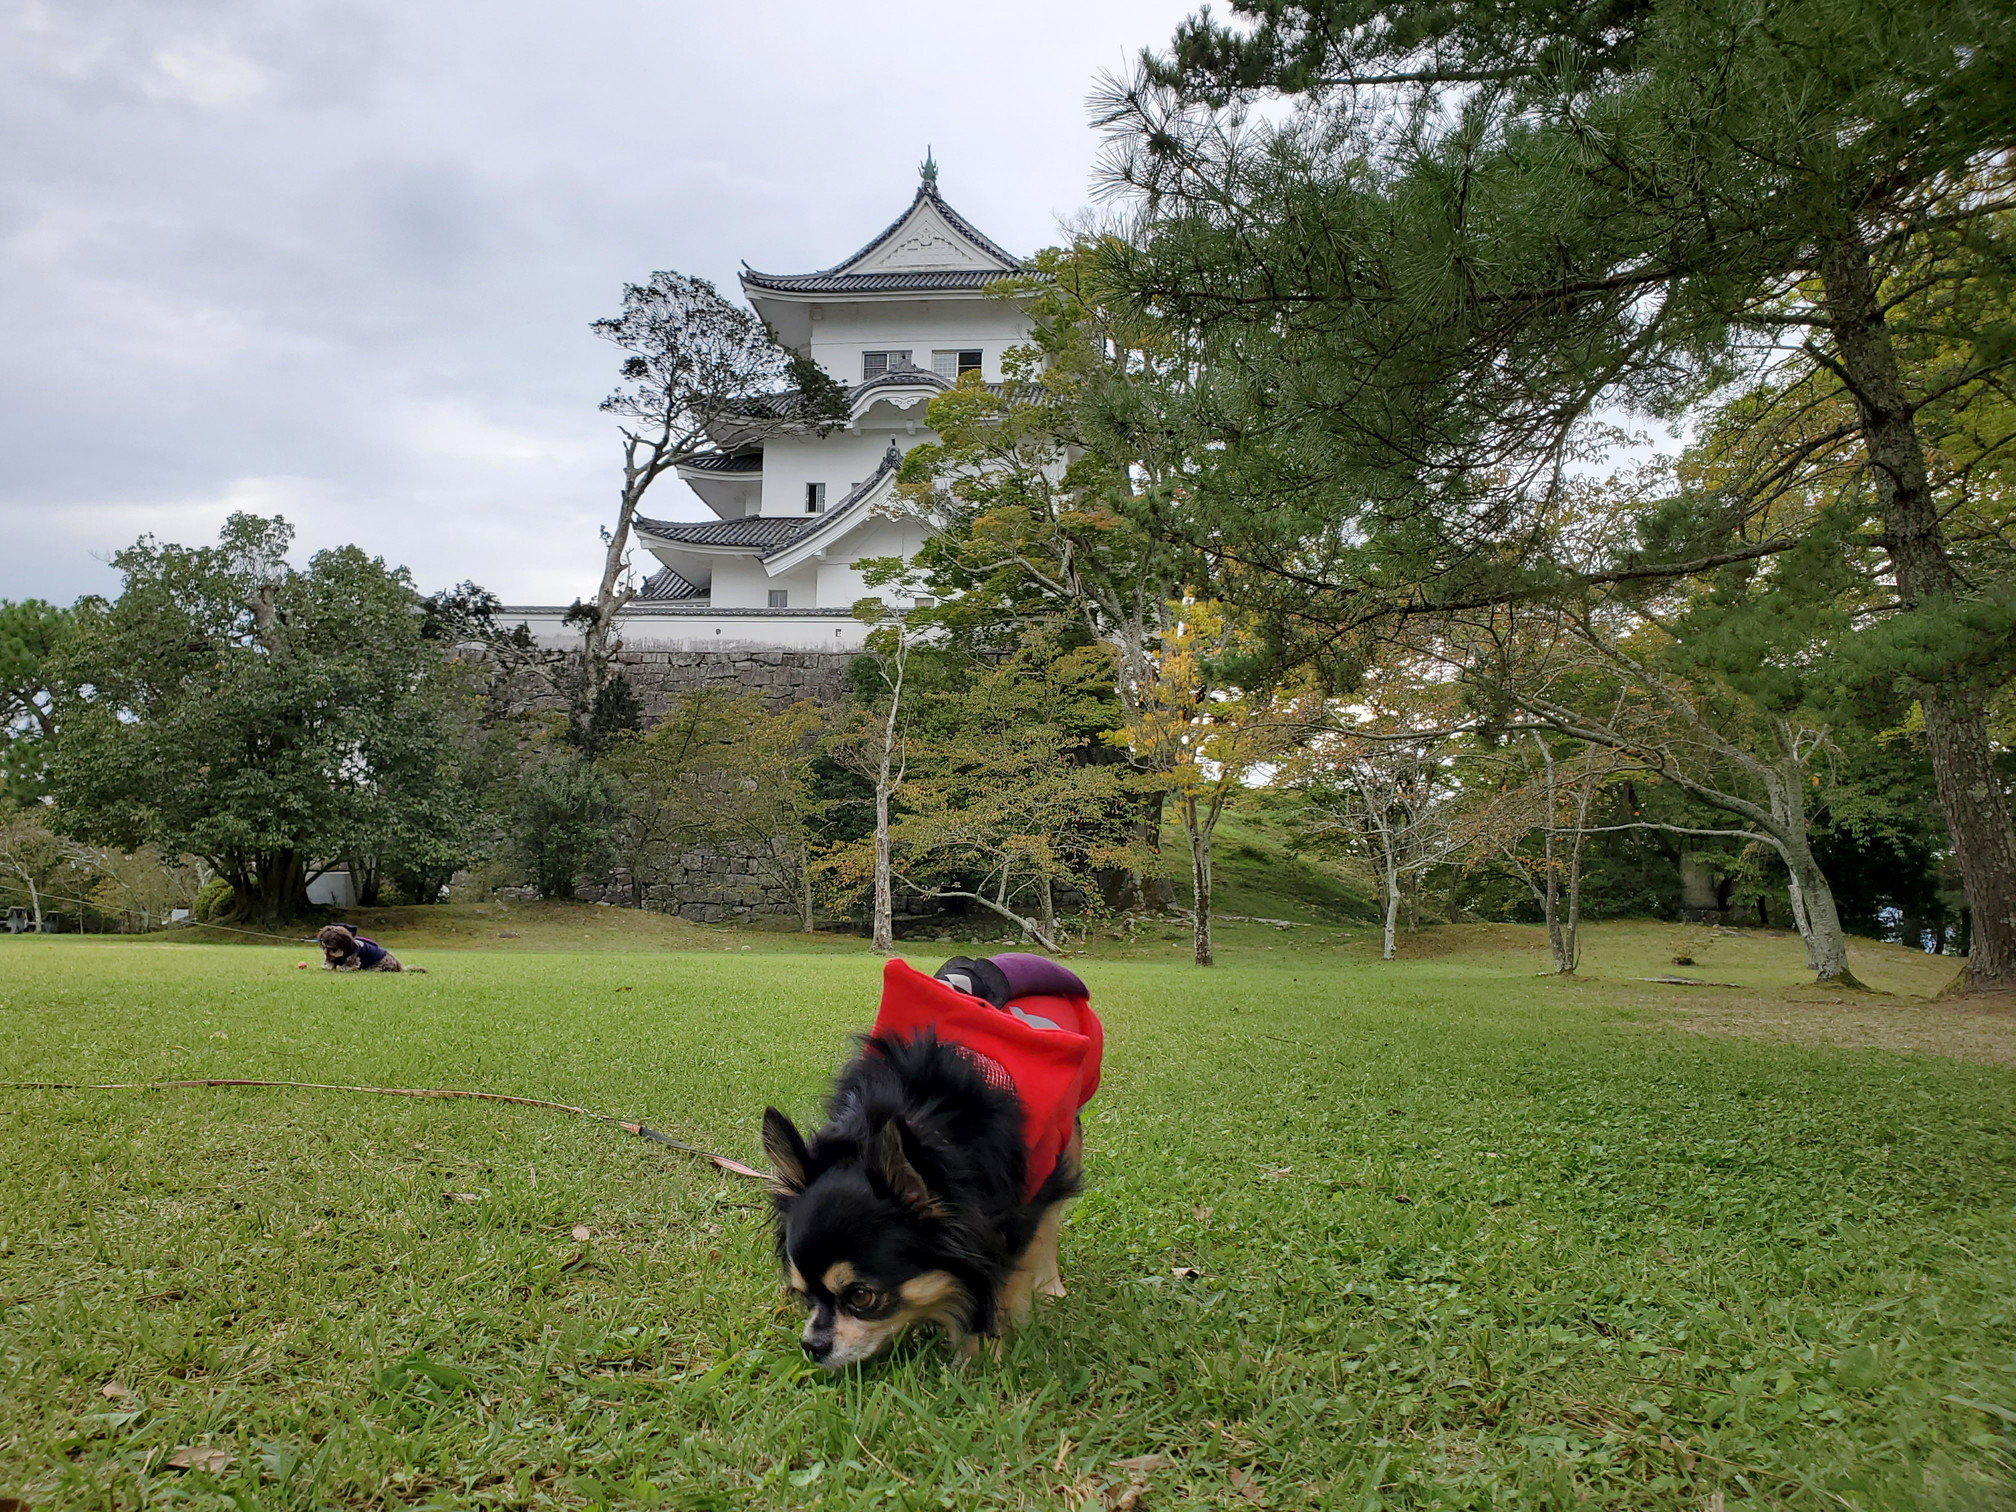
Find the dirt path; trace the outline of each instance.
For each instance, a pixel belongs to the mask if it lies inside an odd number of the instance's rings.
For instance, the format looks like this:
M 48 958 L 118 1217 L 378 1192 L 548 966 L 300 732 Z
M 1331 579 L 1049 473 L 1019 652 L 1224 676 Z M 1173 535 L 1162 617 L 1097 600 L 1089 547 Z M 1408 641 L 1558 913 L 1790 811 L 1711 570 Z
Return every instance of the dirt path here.
M 1939 1001 L 1886 997 L 1794 995 L 1773 999 L 1733 991 L 1717 998 L 1696 992 L 1677 999 L 1640 999 L 1641 1005 L 1655 1010 L 1664 1023 L 1690 1032 L 1730 1035 L 1781 1043 L 1821 1045 L 1935 1055 L 1992 1065 L 2016 1066 L 2016 998 L 1958 998 Z

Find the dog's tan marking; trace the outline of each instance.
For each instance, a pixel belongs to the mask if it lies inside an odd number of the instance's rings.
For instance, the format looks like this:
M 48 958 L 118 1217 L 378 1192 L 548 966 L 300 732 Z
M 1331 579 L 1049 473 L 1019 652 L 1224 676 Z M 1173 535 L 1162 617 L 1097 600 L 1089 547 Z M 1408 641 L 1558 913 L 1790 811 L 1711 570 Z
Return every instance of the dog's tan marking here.
M 789 1287 L 794 1293 L 805 1294 L 808 1290 L 805 1279 L 798 1267 L 793 1263 L 787 1262 L 787 1278 Z
M 832 1319 L 833 1347 L 821 1363 L 832 1370 L 875 1356 L 907 1328 L 934 1322 L 956 1337 L 960 1334 L 958 1318 L 966 1298 L 957 1281 L 945 1271 L 925 1272 L 904 1283 L 898 1293 L 902 1305 L 890 1316 L 871 1320 L 857 1318 L 839 1310 Z M 843 1263 L 829 1269 L 827 1276 L 844 1269 L 852 1279 L 853 1269 Z
M 1033 1291 L 1037 1295 L 1059 1298 L 1067 1294 L 1059 1268 L 1058 1245 L 1064 1205 L 1056 1202 L 1047 1210 L 1040 1221 L 1030 1249 Z
M 842 1261 L 834 1264 L 827 1269 L 822 1279 L 822 1283 L 828 1292 L 837 1297 L 857 1279 L 857 1273 L 850 1263 Z
M 958 1283 L 947 1273 L 940 1270 L 923 1273 L 903 1283 L 898 1292 L 906 1309 L 921 1314 L 927 1314 L 941 1307 L 959 1292 Z

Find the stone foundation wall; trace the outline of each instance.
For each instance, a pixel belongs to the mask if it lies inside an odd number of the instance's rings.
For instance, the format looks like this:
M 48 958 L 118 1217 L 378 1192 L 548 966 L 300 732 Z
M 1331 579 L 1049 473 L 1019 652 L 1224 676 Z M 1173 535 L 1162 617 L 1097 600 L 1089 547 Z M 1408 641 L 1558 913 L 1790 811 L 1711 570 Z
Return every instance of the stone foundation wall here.
M 664 717 L 675 697 L 704 688 L 760 693 L 772 711 L 806 700 L 831 708 L 845 702 L 850 692 L 849 668 L 855 656 L 849 653 L 775 650 L 655 651 L 624 651 L 618 659 L 636 691 L 648 722 Z
M 644 907 L 699 923 L 720 924 L 778 917 L 796 919 L 798 903 L 787 888 L 780 887 L 765 876 L 747 848 L 731 846 L 718 850 L 695 850 L 679 857 L 643 890 Z M 632 906 L 633 894 L 628 875 L 619 871 L 605 882 L 578 888 L 582 900 Z

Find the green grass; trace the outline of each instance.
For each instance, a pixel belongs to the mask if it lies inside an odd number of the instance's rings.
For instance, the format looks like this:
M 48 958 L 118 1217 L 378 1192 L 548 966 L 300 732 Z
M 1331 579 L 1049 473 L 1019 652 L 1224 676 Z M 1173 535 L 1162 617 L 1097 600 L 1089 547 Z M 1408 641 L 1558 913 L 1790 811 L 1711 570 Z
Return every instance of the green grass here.
M 1373 961 L 1368 930 L 1241 927 L 1210 974 L 1147 935 L 1082 962 L 1110 1031 L 1106 1083 L 1088 1124 L 1091 1188 L 1065 1230 L 1070 1290 L 1001 1353 L 957 1369 L 934 1343 L 836 1380 L 806 1367 L 778 1293 L 759 1193 L 676 1154 L 550 1112 L 275 1090 L 6 1094 L 0 1214 L 0 1494 L 40 1507 L 1081 1507 L 1181 1507 L 1703 1507 L 2001 1508 L 2016 1498 L 2016 1114 L 2010 1070 L 1930 1056 L 1789 1046 L 1674 1031 L 1629 976 L 1656 973 L 1683 934 L 1642 925 L 1592 935 L 1592 982 L 1540 979 L 1533 930 L 1431 931 L 1398 964 Z M 749 1159 L 765 1102 L 806 1113 L 873 1005 L 878 964 L 859 949 L 701 931 L 702 950 L 436 950 L 428 977 L 329 977 L 275 947 L 0 939 L 0 1078 L 98 1080 L 234 1075 L 522 1091 L 628 1114 Z M 1717 940 L 1696 974 L 1772 988 L 1798 980 L 1795 945 Z M 1897 952 L 1883 958 L 1894 991 L 1936 991 L 1938 970 Z M 184 1444 L 228 1451 L 221 1473 L 166 1467 Z

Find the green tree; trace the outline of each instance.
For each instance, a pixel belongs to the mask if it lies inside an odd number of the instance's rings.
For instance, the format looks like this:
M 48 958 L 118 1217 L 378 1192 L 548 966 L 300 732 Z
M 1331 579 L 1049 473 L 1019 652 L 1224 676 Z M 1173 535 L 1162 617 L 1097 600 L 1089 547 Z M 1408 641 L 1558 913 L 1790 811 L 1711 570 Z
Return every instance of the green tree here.
M 905 648 L 901 671 L 910 710 L 899 735 L 900 783 L 891 787 L 887 836 L 871 831 L 852 843 L 829 847 L 824 862 L 843 887 L 872 888 L 886 865 L 890 887 L 920 899 L 954 901 L 992 914 L 1049 950 L 1062 941 L 1059 895 L 1067 892 L 1094 899 L 1099 873 L 1141 865 L 1132 838 L 1140 778 L 1124 764 L 1092 759 L 1113 728 L 1110 651 L 1090 644 L 1067 622 L 1033 627 L 1003 655 L 974 659 L 915 644 Z M 883 741 L 871 711 L 852 738 L 856 767 L 872 779 L 879 772 Z
M 1066 618 L 1110 652 L 1108 663 L 1122 721 L 1140 718 L 1168 611 L 1195 560 L 1161 525 L 1168 505 L 1181 492 L 1200 438 L 1182 403 L 1193 370 L 1163 322 L 1134 310 L 1112 277 L 1112 233 L 1084 229 L 1067 246 L 1039 253 L 1029 274 L 1002 281 L 995 292 L 1016 302 L 1032 319 L 1028 344 L 1005 355 L 1003 386 L 982 385 L 975 374 L 932 401 L 926 416 L 939 437 L 906 453 L 900 490 L 938 529 L 917 560 L 942 605 L 932 620 L 970 655 L 1007 654 L 1028 631 Z M 1136 783 L 1141 803 L 1133 850 L 1148 857 L 1147 872 L 1115 871 L 1102 888 L 1116 906 L 1167 905 L 1174 897 L 1156 864 L 1168 784 Z M 1139 765 L 1150 755 L 1113 749 L 1104 755 Z
M 582 877 L 603 873 L 610 859 L 613 833 L 620 814 L 620 793 L 606 772 L 574 754 L 549 751 L 532 757 L 516 777 L 510 827 L 513 849 L 523 870 L 543 899 L 573 899 Z
M 1201 16 L 1110 105 L 1118 177 L 1144 194 L 1155 227 L 1127 271 L 1138 297 L 1193 335 L 1213 376 L 1208 406 L 1223 447 L 1199 482 L 1198 539 L 1241 570 L 1283 635 L 1328 648 L 1369 620 L 1544 593 L 1564 580 L 1641 581 L 1792 550 L 1802 533 L 1776 528 L 1772 506 L 1822 469 L 1851 472 L 1866 535 L 1894 595 L 1855 649 L 1913 697 L 1976 930 L 1969 977 L 1981 987 L 2016 987 L 2016 830 L 1987 715 L 2016 643 L 2005 493 L 1972 516 L 1957 505 L 2007 463 L 2014 342 L 2003 309 L 2015 264 L 2007 225 L 2016 116 L 2016 12 L 1995 0 L 1644 0 L 1632 5 L 1256 0 L 1236 32 Z M 1550 513 L 1596 417 L 1623 412 L 1675 418 L 1762 372 L 1800 408 L 1823 377 L 1841 397 L 1838 424 L 1765 466 L 1684 495 L 1643 538 L 1614 541 L 1604 559 L 1562 567 Z M 1286 122 L 1262 127 L 1225 110 L 1261 93 L 1295 102 Z M 1943 459 L 1934 443 L 1965 430 Z
M 125 582 L 117 600 L 84 600 L 52 674 L 58 726 L 48 777 L 63 827 L 89 842 L 199 856 L 230 883 L 239 908 L 258 921 L 284 920 L 306 906 L 305 884 L 316 866 L 347 856 L 373 854 L 386 839 L 452 835 L 456 820 L 436 802 L 453 783 L 440 705 L 426 691 L 441 648 L 422 636 L 419 601 L 404 573 L 352 547 L 319 552 L 302 571 L 285 561 L 292 532 L 283 520 L 232 515 L 217 546 L 188 548 L 144 538 L 112 559 Z
M 72 613 L 39 600 L 0 601 L 0 797 L 22 802 L 40 795 L 48 742 L 55 729 L 49 677 L 53 659 L 70 632 Z

